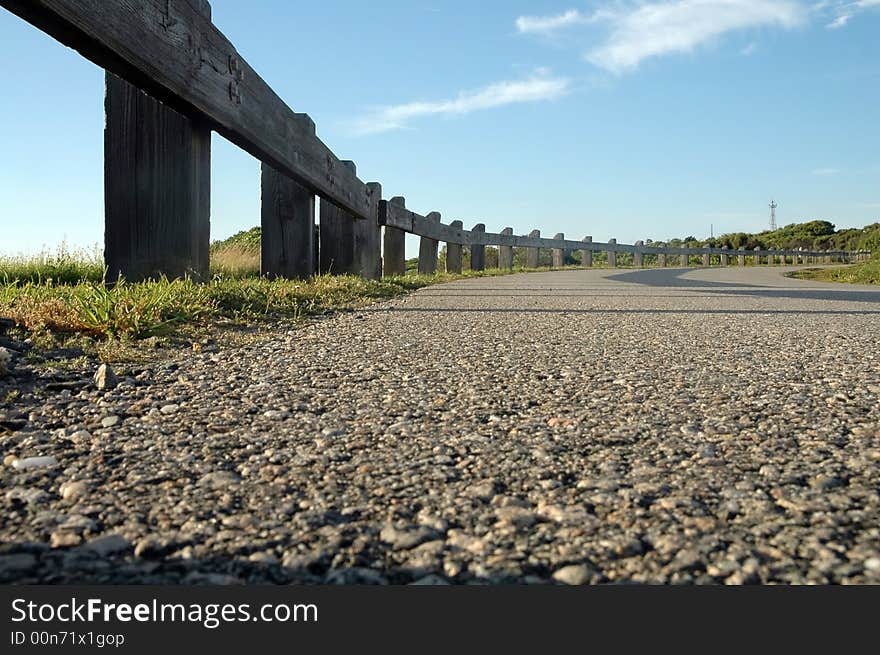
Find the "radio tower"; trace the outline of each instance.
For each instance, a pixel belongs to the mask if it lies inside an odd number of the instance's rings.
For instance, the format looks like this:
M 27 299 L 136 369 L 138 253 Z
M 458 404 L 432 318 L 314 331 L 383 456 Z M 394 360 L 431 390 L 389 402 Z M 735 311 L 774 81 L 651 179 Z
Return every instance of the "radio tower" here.
M 769 204 L 770 210 L 770 230 L 774 232 L 777 228 L 776 216 L 775 211 L 779 205 L 774 200 Z

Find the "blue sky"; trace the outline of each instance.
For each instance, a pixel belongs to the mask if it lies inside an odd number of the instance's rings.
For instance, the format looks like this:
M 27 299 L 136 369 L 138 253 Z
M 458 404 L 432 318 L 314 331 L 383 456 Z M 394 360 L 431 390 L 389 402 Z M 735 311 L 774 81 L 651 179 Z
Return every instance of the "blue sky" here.
M 340 158 L 356 160 L 361 179 L 382 182 L 385 196 L 406 195 L 408 207 L 420 212 L 441 211 L 445 221 L 485 222 L 489 230 L 563 232 L 572 238 L 635 240 L 736 231 L 758 231 L 767 225 L 769 199 L 777 199 L 780 224 L 822 217 L 840 226 L 858 226 L 880 219 L 880 0 L 809 2 L 797 0 L 541 1 L 472 2 L 435 0 L 290 2 L 286 0 L 213 0 L 214 21 L 250 63 L 293 109 L 311 114 L 319 135 Z M 35 252 L 63 241 L 76 247 L 100 243 L 103 235 L 102 165 L 103 71 L 0 8 L 0 54 L 6 62 L 0 116 L 0 253 Z M 212 237 L 221 238 L 259 223 L 259 163 L 215 135 L 212 200 Z

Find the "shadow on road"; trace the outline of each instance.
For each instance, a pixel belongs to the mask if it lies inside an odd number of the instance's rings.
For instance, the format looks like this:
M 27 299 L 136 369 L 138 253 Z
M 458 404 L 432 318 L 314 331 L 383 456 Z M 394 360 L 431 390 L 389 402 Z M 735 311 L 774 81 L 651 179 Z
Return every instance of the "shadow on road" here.
M 628 272 L 606 278 L 613 281 L 655 287 L 698 288 L 712 294 L 741 295 L 768 298 L 788 298 L 802 300 L 817 300 L 837 302 L 855 302 L 880 303 L 880 291 L 856 291 L 843 288 L 839 289 L 827 289 L 779 287 L 729 282 L 709 281 L 684 278 L 683 274 L 696 269 L 683 269 L 673 270 L 653 269 Z
M 572 314 L 683 314 L 704 315 L 708 314 L 731 315 L 880 315 L 880 307 L 876 310 L 817 310 L 805 309 L 789 310 L 767 309 L 666 309 L 644 308 L 625 309 L 611 308 L 566 309 L 526 307 L 511 308 L 437 307 L 395 307 L 361 308 L 356 311 L 364 313 L 380 312 L 465 313 L 499 313 Z

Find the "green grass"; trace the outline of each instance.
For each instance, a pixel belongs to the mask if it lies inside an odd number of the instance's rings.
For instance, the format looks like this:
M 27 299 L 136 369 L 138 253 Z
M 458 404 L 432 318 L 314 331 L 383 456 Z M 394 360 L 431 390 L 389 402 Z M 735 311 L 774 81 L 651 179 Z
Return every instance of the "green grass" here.
M 793 278 L 855 284 L 880 285 L 880 256 L 874 256 L 871 260 L 850 266 L 835 268 L 807 269 L 795 272 L 789 275 Z
M 112 285 L 105 284 L 102 264 L 94 253 L 72 253 L 65 250 L 28 259 L 23 257 L 0 259 L 0 316 L 11 318 L 24 330 L 49 345 L 58 345 L 73 340 L 93 342 L 130 342 L 158 337 L 181 336 L 200 329 L 209 329 L 218 322 L 248 324 L 284 319 L 297 319 L 392 298 L 428 285 L 464 278 L 506 274 L 508 271 L 492 270 L 460 274 L 408 275 L 374 281 L 352 276 L 317 276 L 307 281 L 271 279 L 258 276 L 259 257 L 252 249 L 232 244 L 212 254 L 212 279 L 204 285 L 185 279 L 129 283 L 121 280 Z
M 0 283 L 5 284 L 16 282 L 46 283 L 55 285 L 60 284 L 76 284 L 84 281 L 99 282 L 104 278 L 104 268 L 101 250 L 97 247 L 90 249 L 73 250 L 63 244 L 54 252 L 44 251 L 34 256 L 0 256 Z

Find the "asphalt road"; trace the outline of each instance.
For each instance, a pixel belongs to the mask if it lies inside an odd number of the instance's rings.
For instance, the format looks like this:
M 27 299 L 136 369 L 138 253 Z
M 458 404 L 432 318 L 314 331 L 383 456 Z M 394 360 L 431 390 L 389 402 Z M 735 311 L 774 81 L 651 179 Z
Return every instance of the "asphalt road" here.
M 17 457 L 54 455 L 59 463 L 42 470 L 3 469 L 4 517 L 0 578 L 8 581 L 95 582 L 622 583 L 880 583 L 880 289 L 787 280 L 779 268 L 566 271 L 468 280 L 427 288 L 401 299 L 324 319 L 221 353 L 183 354 L 172 364 L 143 371 L 108 394 L 88 389 L 59 403 L 57 396 L 34 398 L 28 429 L 5 449 Z

